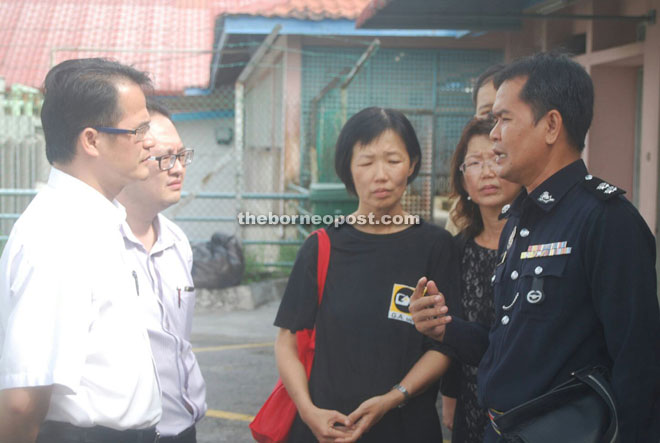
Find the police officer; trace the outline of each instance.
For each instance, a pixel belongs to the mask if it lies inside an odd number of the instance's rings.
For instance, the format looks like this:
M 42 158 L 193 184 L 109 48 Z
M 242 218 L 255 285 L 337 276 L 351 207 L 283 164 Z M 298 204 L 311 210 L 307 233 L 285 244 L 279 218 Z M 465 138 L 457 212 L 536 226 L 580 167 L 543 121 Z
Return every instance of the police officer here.
M 476 325 L 443 315 L 457 302 L 448 299 L 446 307 L 441 295 L 420 298 L 425 280 L 420 281 L 410 309 L 418 330 L 444 342 L 454 350 L 456 357 L 470 364 L 480 363 L 478 380 L 480 403 L 493 411 L 506 411 L 540 395 L 568 379 L 573 371 L 597 365 L 608 367 L 619 416 L 621 442 L 658 442 L 660 417 L 660 317 L 656 295 L 655 241 L 645 222 L 621 189 L 589 174 L 580 156 L 592 117 L 593 87 L 590 77 L 581 66 L 562 55 L 543 53 L 512 63 L 496 76 L 495 84 L 498 89 L 493 109 L 497 123 L 491 134 L 498 159 L 500 177 L 523 185 L 523 192 L 502 214 L 508 219 L 499 243 L 500 262 L 493 276 L 496 322 L 488 335 Z M 499 437 L 490 425 L 486 431 L 485 442 L 496 442 Z

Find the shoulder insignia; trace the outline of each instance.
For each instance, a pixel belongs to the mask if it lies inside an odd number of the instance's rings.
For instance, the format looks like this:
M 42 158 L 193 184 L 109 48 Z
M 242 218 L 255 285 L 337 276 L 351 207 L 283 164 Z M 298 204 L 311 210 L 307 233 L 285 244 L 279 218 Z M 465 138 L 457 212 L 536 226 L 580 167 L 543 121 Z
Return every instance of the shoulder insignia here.
M 555 201 L 554 197 L 547 191 L 545 191 L 538 197 L 538 201 L 544 204 L 546 204 L 551 203 Z
M 615 196 L 620 195 L 625 193 L 626 191 L 608 183 L 603 180 L 591 175 L 587 175 L 583 182 L 584 187 L 601 200 L 606 200 L 610 199 Z

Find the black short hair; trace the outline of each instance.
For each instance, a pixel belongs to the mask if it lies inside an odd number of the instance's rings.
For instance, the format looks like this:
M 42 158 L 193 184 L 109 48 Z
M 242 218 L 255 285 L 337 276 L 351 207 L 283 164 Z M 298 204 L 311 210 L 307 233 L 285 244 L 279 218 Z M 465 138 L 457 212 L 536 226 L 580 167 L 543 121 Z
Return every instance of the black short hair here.
M 526 82 L 520 93 L 520 99 L 531 107 L 537 122 L 551 110 L 555 109 L 561 114 L 564 126 L 570 141 L 579 151 L 583 151 L 585 136 L 592 122 L 594 93 L 592 80 L 584 68 L 564 53 L 552 52 L 543 52 L 518 60 L 505 67 L 502 71 L 495 75 L 494 81 L 497 89 L 504 81 L 519 77 L 526 77 Z
M 123 79 L 131 81 L 145 90 L 151 89 L 151 82 L 147 74 L 115 61 L 99 58 L 65 60 L 51 69 L 46 76 L 44 83 L 44 100 L 41 112 L 41 117 L 46 143 L 46 154 L 49 162 L 69 163 L 75 155 L 76 139 L 84 128 L 94 126 L 113 126 L 122 118 L 118 105 L 118 92 L 115 84 Z
M 345 123 L 338 137 L 335 153 L 335 171 L 350 193 L 357 194 L 351 172 L 351 161 L 354 147 L 358 144 L 365 145 L 370 143 L 387 130 L 391 130 L 400 136 L 404 143 L 411 162 L 416 161 L 414 171 L 408 179 L 408 183 L 412 182 L 417 175 L 421 165 L 421 148 L 413 126 L 402 112 L 392 109 L 377 107 L 368 107 L 355 114 Z
M 172 121 L 171 113 L 165 104 L 161 101 L 157 99 L 152 96 L 148 96 L 146 99 L 146 106 L 149 113 L 152 114 L 156 113 L 162 115 Z
M 494 65 L 489 66 L 476 80 L 473 88 L 472 95 L 473 104 L 476 105 L 478 92 L 483 85 L 493 80 L 495 75 L 504 69 L 506 65 L 499 63 Z

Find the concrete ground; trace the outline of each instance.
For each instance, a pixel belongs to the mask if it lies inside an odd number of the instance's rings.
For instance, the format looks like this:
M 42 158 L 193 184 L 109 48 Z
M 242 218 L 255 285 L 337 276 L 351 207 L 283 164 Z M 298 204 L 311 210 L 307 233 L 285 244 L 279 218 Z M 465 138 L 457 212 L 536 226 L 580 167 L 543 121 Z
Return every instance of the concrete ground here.
M 213 443 L 228 442 L 232 443 L 253 442 L 248 425 L 272 389 L 278 377 L 274 359 L 273 344 L 277 330 L 272 324 L 280 301 L 274 301 L 250 311 L 238 311 L 219 313 L 196 313 L 193 324 L 192 341 L 195 352 L 207 384 L 207 402 L 209 410 L 206 417 L 197 425 L 199 443 Z
M 271 391 L 278 377 L 274 358 L 273 343 L 278 329 L 272 326 L 279 304 L 279 300 L 266 303 L 253 310 L 224 312 L 196 312 L 193 324 L 192 343 L 207 385 L 207 402 L 209 410 L 205 418 L 197 424 L 198 443 L 244 443 L 253 442 L 248 425 Z M 446 443 L 450 438 L 449 431 L 443 428 Z

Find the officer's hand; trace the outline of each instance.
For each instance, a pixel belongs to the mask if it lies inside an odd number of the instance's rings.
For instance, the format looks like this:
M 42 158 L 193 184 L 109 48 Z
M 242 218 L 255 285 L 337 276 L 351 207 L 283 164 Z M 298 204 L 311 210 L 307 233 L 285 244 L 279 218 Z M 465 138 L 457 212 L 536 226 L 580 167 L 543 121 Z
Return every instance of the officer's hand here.
M 436 285 L 433 281 L 429 281 L 423 276 L 418 282 L 412 297 L 409 309 L 416 328 L 421 333 L 439 341 L 443 339 L 446 325 L 451 321 L 451 317 L 446 315 L 448 311 L 443 294 L 439 292 Z M 426 288 L 426 296 L 423 295 Z

